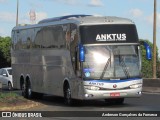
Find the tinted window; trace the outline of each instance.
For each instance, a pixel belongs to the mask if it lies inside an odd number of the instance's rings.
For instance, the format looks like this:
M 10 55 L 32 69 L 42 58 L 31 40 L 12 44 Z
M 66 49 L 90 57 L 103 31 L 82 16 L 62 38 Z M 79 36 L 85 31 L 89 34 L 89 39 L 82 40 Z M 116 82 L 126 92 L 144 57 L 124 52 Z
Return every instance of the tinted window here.
M 2 69 L 0 69 L 0 75 L 2 75 Z
M 12 75 L 12 69 L 8 69 L 9 76 L 10 75 Z
M 37 47 L 37 45 L 42 48 L 61 48 L 65 47 L 65 38 L 64 38 L 65 36 L 63 32 L 63 30 L 61 26 L 48 26 L 50 27 L 45 27 L 41 29 L 37 28 L 40 30 L 36 32 L 38 33 L 37 34 L 35 38 L 35 44 Z
M 6 69 L 5 71 L 3 68 L 2 75 L 5 74 L 7 75 Z

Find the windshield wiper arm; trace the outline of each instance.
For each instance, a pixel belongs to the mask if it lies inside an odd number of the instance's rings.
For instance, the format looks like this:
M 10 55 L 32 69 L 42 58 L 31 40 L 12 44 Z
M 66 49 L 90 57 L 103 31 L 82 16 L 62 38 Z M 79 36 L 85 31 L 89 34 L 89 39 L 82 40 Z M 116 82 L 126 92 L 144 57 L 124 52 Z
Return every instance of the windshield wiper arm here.
M 100 77 L 100 79 L 103 79 L 105 73 L 107 68 L 108 68 L 108 66 L 110 62 L 111 58 L 110 57 L 107 61 L 107 62 L 102 73 Z
M 128 70 L 127 69 L 126 65 L 122 56 L 121 55 L 120 60 L 122 62 L 120 62 L 122 66 L 124 72 L 128 79 L 129 77 L 130 79 L 130 75 Z

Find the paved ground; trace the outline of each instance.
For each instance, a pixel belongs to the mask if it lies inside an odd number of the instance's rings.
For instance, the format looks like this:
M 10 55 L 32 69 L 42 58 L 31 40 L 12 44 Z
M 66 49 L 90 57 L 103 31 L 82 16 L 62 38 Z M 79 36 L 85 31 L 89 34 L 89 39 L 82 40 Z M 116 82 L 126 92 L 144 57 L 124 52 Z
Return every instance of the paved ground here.
M 160 95 L 159 91 L 156 91 L 155 93 L 155 88 L 150 88 L 149 90 L 148 88 L 146 92 L 145 89 L 141 97 L 139 98 L 129 98 L 125 99 L 125 101 L 123 105 L 110 105 L 106 104 L 103 100 L 91 101 L 85 101 L 83 104 L 72 107 L 66 106 L 63 102 L 63 98 L 51 96 L 45 96 L 43 99 L 39 100 L 33 100 L 42 104 L 40 105 L 42 106 L 35 107 L 33 108 L 20 111 L 21 112 L 29 111 L 34 112 L 51 111 L 65 111 L 65 114 L 72 114 L 70 113 L 66 113 L 69 111 L 77 111 L 80 116 L 84 114 L 91 114 L 87 112 L 89 111 L 93 111 L 93 116 L 94 116 L 94 112 L 101 111 L 109 112 L 109 111 L 113 112 L 117 112 L 130 111 L 130 112 L 135 111 L 146 112 L 155 111 L 159 111 L 160 113 Z M 101 117 L 76 117 L 78 118 L 72 117 L 65 117 L 61 116 L 63 117 L 46 118 L 44 119 L 51 120 L 93 120 L 105 120 L 108 118 Z M 143 117 L 137 117 L 135 118 L 131 118 L 131 120 L 135 119 L 140 120 L 150 120 L 150 119 L 154 120 L 158 120 L 158 119 L 154 117 L 150 118 L 146 117 L 142 118 Z M 121 117 L 117 119 L 127 120 L 126 119 L 128 118 L 125 117 L 121 118 Z M 109 118 L 111 120 L 115 120 L 118 118 L 111 117 L 113 118 Z M 13 91 L 16 92 L 20 95 L 20 91 Z M 37 120 L 42 120 L 39 118 L 37 118 Z M 56 114 L 53 112 L 52 115 Z M 23 119 L 26 120 L 27 118 Z M 81 111 L 83 112 L 78 112 Z

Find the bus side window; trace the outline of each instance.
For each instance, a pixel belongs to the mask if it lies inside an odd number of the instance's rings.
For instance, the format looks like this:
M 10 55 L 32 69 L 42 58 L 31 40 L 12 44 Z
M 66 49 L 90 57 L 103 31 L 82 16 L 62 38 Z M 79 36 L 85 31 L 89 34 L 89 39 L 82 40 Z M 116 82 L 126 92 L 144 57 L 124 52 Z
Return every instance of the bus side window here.
M 64 45 L 66 46 L 63 46 L 69 50 L 70 48 L 70 24 L 66 24 L 62 26 L 63 33 Z

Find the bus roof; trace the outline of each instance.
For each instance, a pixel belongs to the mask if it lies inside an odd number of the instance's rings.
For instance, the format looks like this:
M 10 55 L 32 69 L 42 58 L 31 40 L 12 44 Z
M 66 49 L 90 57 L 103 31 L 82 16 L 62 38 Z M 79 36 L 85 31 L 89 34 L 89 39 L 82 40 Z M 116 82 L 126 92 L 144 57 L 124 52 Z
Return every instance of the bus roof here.
M 76 23 L 78 25 L 88 25 L 105 24 L 133 24 L 135 23 L 131 20 L 126 18 L 117 17 L 113 16 L 100 16 L 84 15 L 67 15 L 69 16 L 64 16 L 52 18 L 41 20 L 38 24 L 30 25 L 17 26 L 13 28 L 13 30 L 20 29 L 30 28 L 34 27 L 49 25 L 63 24 L 68 23 Z
M 45 19 L 39 22 L 39 24 L 53 22 L 59 22 L 57 21 L 61 22 L 59 21 L 63 22 L 61 21 L 73 20 L 79 22 L 79 24 L 96 24 L 94 23 L 99 24 L 134 24 L 132 23 L 134 22 L 129 19 L 119 17 L 109 16 L 100 16 L 84 15 L 67 15 L 69 16 L 64 16 L 53 18 Z
M 92 16 L 90 15 L 67 15 L 69 16 L 64 16 L 52 18 L 45 19 L 38 22 L 40 23 L 37 24 L 45 23 L 58 21 L 70 19 L 74 19 L 88 16 Z

